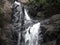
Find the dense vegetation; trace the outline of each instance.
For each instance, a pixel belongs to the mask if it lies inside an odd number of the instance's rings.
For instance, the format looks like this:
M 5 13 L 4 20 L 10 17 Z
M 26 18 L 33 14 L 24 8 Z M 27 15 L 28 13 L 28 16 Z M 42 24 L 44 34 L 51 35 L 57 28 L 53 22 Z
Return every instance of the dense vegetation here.
M 29 10 L 33 10 L 29 12 L 32 13 L 30 14 L 34 16 L 37 17 L 35 16 L 46 18 L 51 17 L 51 16 L 56 14 L 60 14 L 60 0 L 29 0 L 29 1 L 28 5 L 32 8 Z

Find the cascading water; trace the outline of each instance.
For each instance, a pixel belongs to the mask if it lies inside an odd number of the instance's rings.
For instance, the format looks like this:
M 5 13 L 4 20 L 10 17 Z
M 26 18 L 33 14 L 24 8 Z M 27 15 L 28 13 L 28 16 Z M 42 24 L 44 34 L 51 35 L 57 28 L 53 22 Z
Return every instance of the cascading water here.
M 31 24 L 31 25 L 29 25 L 29 27 L 25 31 L 26 31 L 26 34 L 25 34 L 25 43 L 26 45 L 38 45 L 38 34 L 39 34 L 40 23 L 39 22 L 35 24 Z M 30 17 L 28 16 L 26 9 L 24 11 L 25 11 L 25 18 L 26 18 L 26 22 L 28 22 L 29 21 L 29 23 L 33 22 L 31 20 Z M 27 21 L 27 20 L 29 20 Z
M 41 32 L 40 27 L 40 22 L 36 22 L 34 23 L 32 19 L 28 16 L 27 10 L 24 8 L 24 10 L 22 10 L 22 7 L 20 3 L 15 1 L 15 2 L 12 6 L 13 15 L 12 16 L 12 24 L 14 25 L 15 29 L 13 29 L 18 31 L 18 40 L 17 45 L 39 45 L 38 40 L 39 42 L 39 32 Z M 41 36 L 40 37 L 42 40 Z M 23 22 L 22 20 L 23 18 Z M 24 14 L 23 15 L 23 13 L 24 13 Z M 23 25 L 22 26 L 22 24 L 23 24 Z M 22 38 L 23 38 L 23 39 L 22 40 Z

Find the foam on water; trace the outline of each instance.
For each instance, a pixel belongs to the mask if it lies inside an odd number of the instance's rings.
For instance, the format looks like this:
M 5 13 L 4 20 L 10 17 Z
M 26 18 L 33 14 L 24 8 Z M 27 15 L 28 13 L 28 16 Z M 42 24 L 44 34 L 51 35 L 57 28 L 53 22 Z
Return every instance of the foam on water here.
M 21 38 L 21 34 L 23 36 L 24 39 L 24 42 L 22 42 L 23 43 L 23 45 L 38 45 L 38 35 L 39 35 L 39 31 L 42 31 L 40 30 L 40 22 L 37 22 L 35 23 L 33 21 L 31 21 L 32 19 L 29 16 L 26 9 L 24 8 L 24 13 L 26 14 L 24 15 L 24 21 L 23 22 L 25 22 L 26 25 L 24 25 L 25 27 L 24 27 L 25 28 L 24 31 L 25 31 L 25 33 L 21 32 L 21 24 L 23 23 L 21 22 L 22 19 L 20 18 L 23 17 L 22 15 L 23 11 L 22 10 L 21 4 L 18 2 L 15 1 L 15 4 L 12 4 L 17 6 L 13 11 L 14 11 L 13 17 L 14 16 L 14 18 L 11 19 L 15 21 L 13 21 L 13 24 L 17 24 L 15 25 L 16 30 L 20 30 L 18 33 L 18 42 L 17 45 L 20 45 L 21 44 L 21 39 L 23 39 Z M 29 26 L 26 28 L 26 26 Z M 32 22 L 33 24 L 30 23 Z M 18 11 L 16 12 L 16 10 Z M 26 43 L 24 44 L 24 43 Z M 18 5 L 18 6 L 17 5 Z M 19 13 L 18 13 L 19 12 Z M 29 24 L 30 24 L 30 25 Z M 23 35 L 24 35 L 24 36 Z
M 38 37 L 40 25 L 40 23 L 37 23 L 35 24 L 31 27 L 27 27 L 29 28 L 25 30 L 28 30 L 26 32 L 25 39 L 25 43 L 27 43 L 27 40 L 28 42 L 29 40 L 28 45 L 38 45 Z M 29 32 L 30 30 L 30 34 Z
M 26 20 L 31 20 L 30 17 L 29 17 L 26 9 L 24 9 L 25 15 Z

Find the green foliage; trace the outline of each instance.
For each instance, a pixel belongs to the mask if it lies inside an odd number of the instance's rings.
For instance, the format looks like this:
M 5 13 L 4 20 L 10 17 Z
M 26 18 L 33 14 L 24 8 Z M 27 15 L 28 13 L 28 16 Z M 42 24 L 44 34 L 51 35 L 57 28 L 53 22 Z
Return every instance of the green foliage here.
M 36 3 L 41 4 L 45 4 L 43 5 L 49 4 L 53 4 L 51 5 L 55 4 L 59 4 L 60 2 L 60 0 L 29 0 L 29 3 L 36 4 Z
M 37 4 L 35 3 L 41 4 L 45 4 L 46 2 L 46 0 L 29 0 L 29 3 L 32 4 Z
M 55 15 L 55 14 L 60 14 L 60 0 L 29 0 L 29 2 L 28 5 L 30 5 L 31 8 L 33 9 L 31 11 L 33 13 L 32 15 L 34 15 L 34 13 L 35 13 L 35 17 L 37 15 L 38 12 L 44 12 L 45 18 L 48 18 L 51 17 L 52 15 Z M 39 11 L 38 11 L 39 10 Z M 35 12 L 36 12 L 36 13 Z M 44 17 L 44 16 L 43 16 Z

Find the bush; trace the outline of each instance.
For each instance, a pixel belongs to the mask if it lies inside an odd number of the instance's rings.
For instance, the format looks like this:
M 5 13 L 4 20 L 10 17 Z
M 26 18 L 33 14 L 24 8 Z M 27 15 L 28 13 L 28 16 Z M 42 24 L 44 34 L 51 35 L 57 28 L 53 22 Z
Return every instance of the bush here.
M 42 12 L 45 16 L 42 17 L 47 18 L 48 18 L 52 16 L 52 15 L 59 14 L 60 14 L 60 0 L 29 0 L 28 6 L 33 9 L 31 10 L 30 8 L 30 12 L 32 16 L 37 16 L 38 11 L 39 12 Z M 35 14 L 35 12 L 36 12 L 36 13 Z M 32 13 L 33 13 L 33 14 L 32 15 Z

